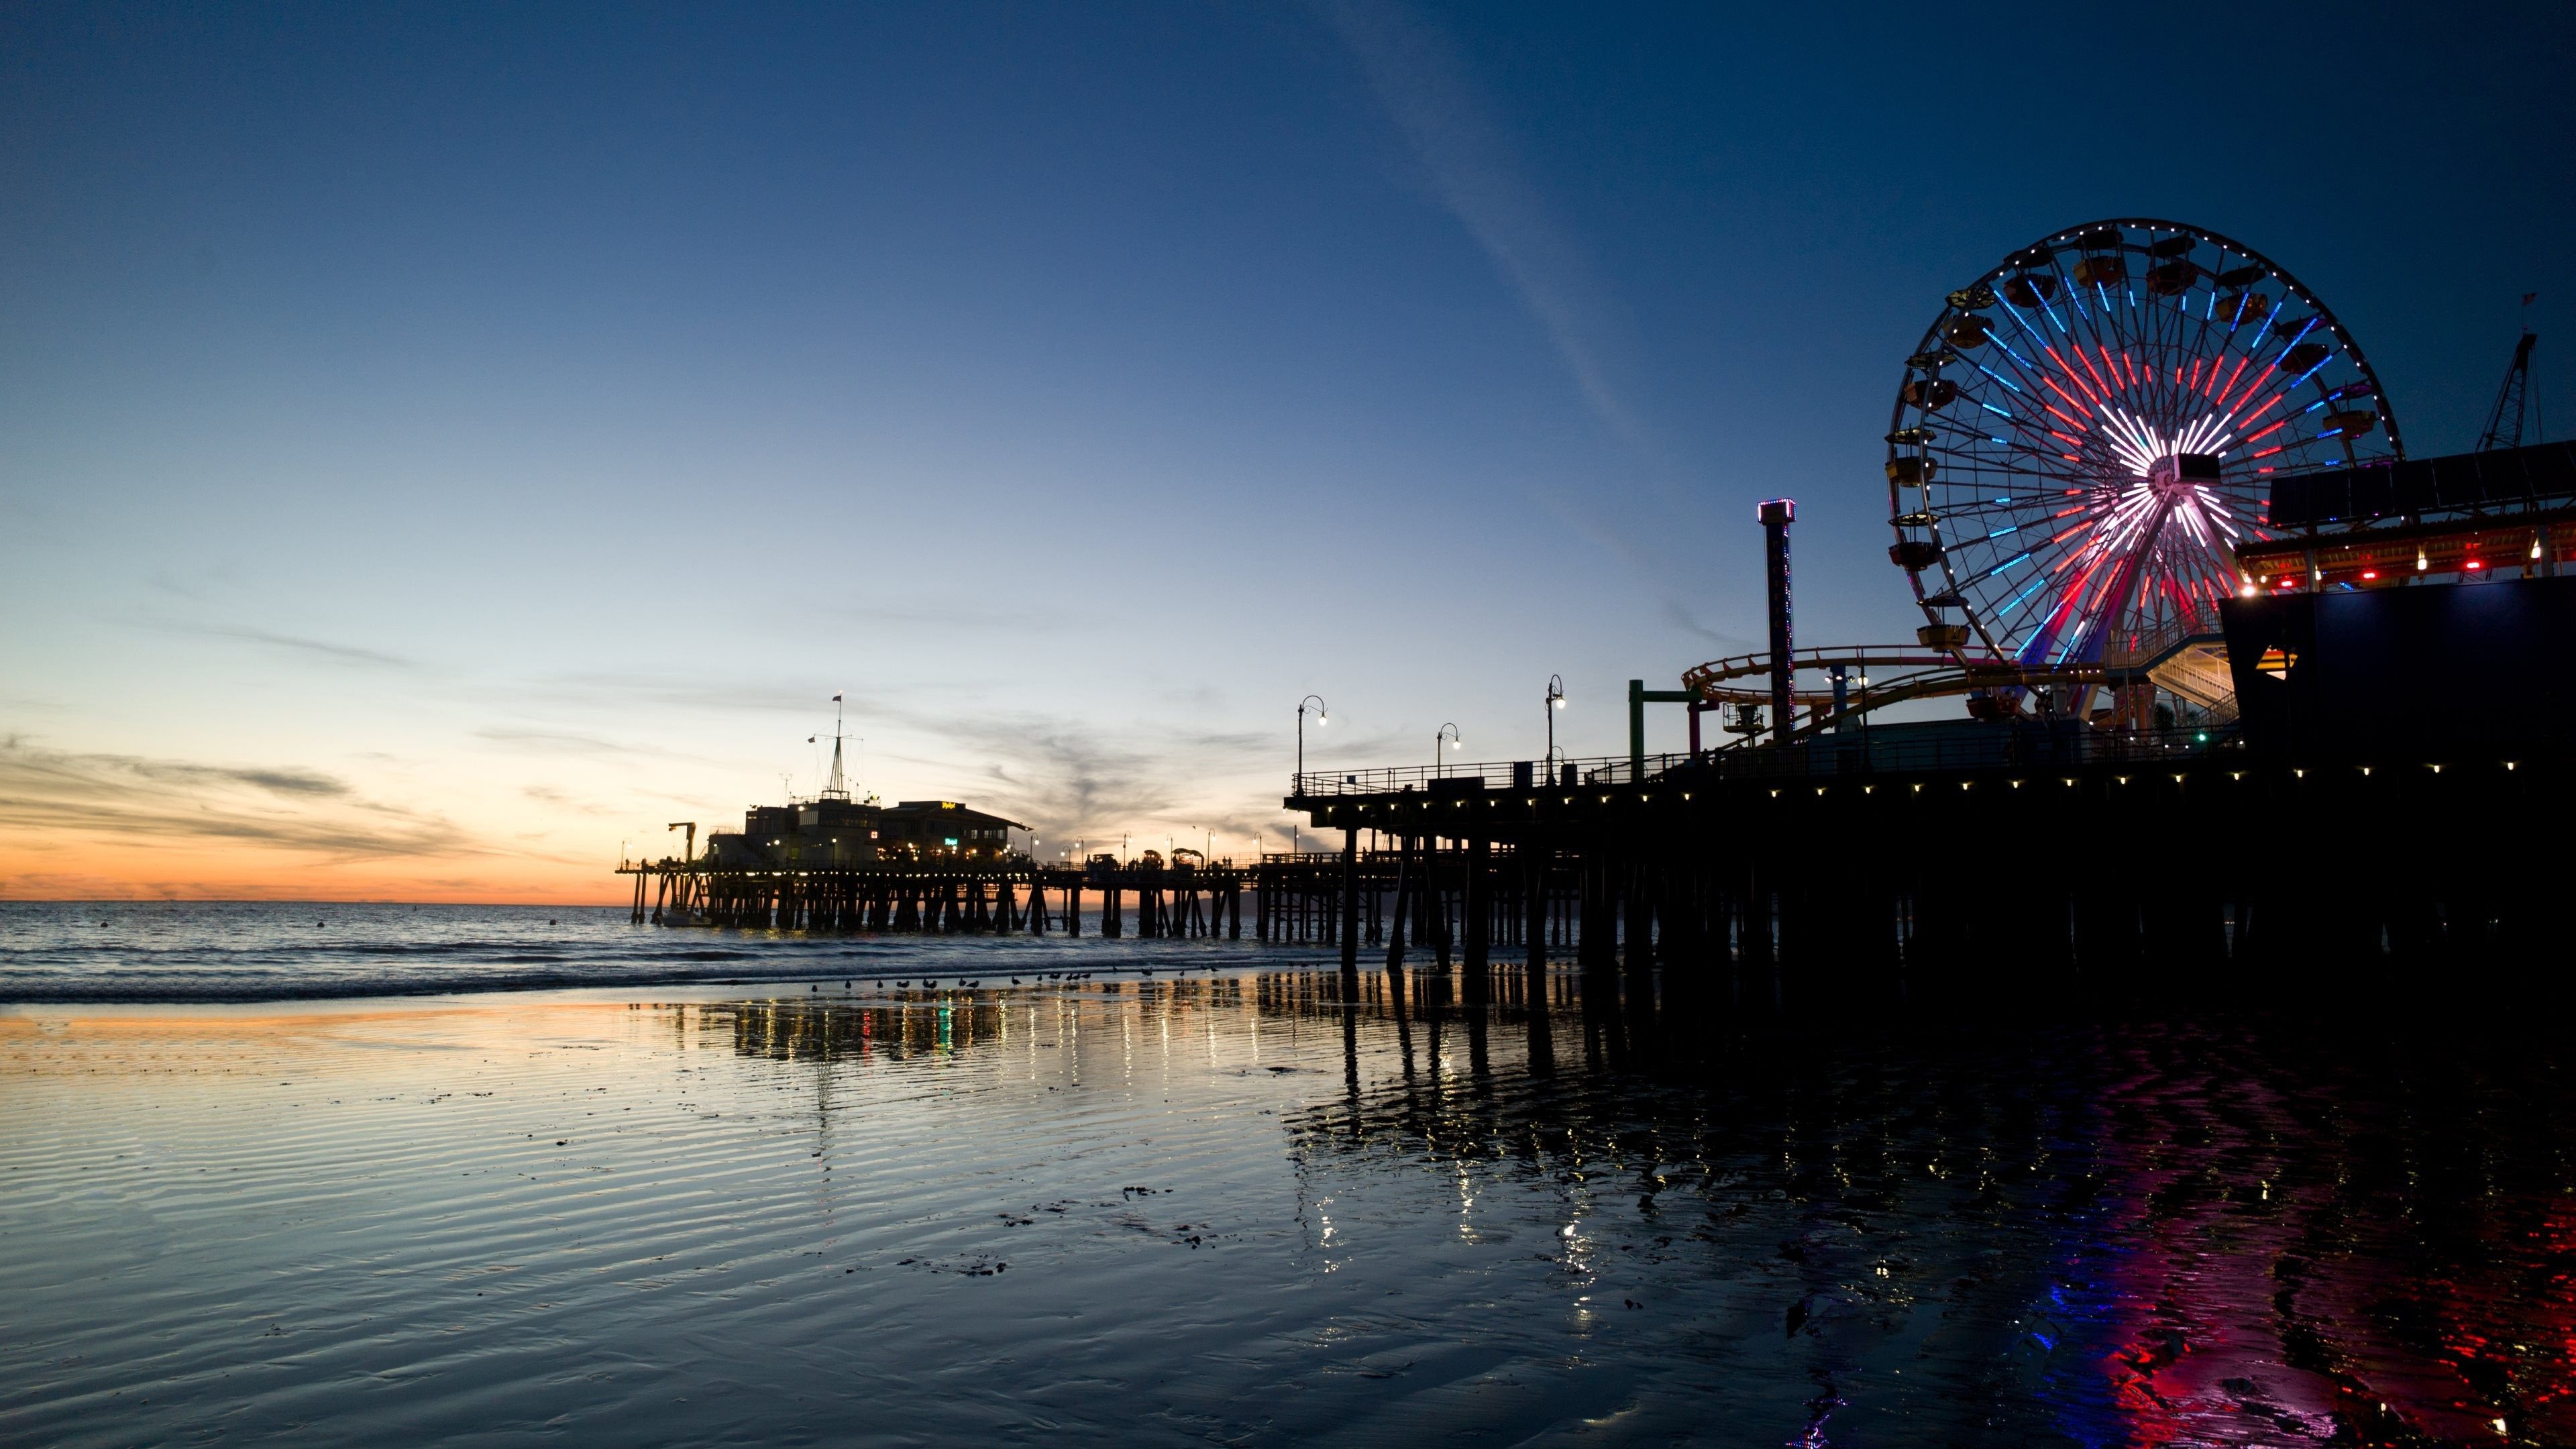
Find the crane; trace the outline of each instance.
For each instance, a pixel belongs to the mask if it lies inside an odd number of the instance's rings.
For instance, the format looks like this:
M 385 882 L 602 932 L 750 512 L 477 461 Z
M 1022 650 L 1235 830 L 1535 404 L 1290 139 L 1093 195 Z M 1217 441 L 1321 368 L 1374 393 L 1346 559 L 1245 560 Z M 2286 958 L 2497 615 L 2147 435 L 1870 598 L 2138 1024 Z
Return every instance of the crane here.
M 2526 326 L 2519 339 L 2510 364 L 2475 451 L 2516 448 L 2522 446 L 2528 391 L 2530 360 L 2538 336 Z M 2537 416 L 2534 420 L 2535 442 L 2541 441 Z

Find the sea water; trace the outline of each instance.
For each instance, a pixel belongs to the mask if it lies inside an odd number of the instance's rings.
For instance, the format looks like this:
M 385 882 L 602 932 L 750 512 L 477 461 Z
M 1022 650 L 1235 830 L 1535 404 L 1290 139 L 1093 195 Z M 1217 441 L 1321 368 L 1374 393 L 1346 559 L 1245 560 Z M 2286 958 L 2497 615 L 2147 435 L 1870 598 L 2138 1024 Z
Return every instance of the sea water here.
M 2032 1444 L 2567 1443 L 2576 1435 L 2576 1138 L 2563 1051 L 2545 1035 L 2320 1013 L 2020 1011 L 1846 1002 L 1801 1019 L 1650 977 L 1507 976 L 1490 1004 L 1435 970 L 1364 974 L 1355 1000 L 1305 952 L 1171 942 L 787 939 L 636 928 L 559 912 L 300 908 L 308 945 L 279 908 L 104 909 L 12 908 L 0 1023 L 0 1442 L 814 1442 Z
M 631 924 L 628 908 L 245 902 L 0 902 L 0 1001 L 267 1001 L 574 987 L 839 980 L 992 970 L 998 980 L 1045 971 L 1250 961 L 1258 945 L 1243 941 L 1101 939 L 1096 912 L 1085 915 L 1081 935 L 947 937 L 900 934 L 849 936 Z M 1309 948 L 1302 955 L 1317 960 L 1327 948 Z

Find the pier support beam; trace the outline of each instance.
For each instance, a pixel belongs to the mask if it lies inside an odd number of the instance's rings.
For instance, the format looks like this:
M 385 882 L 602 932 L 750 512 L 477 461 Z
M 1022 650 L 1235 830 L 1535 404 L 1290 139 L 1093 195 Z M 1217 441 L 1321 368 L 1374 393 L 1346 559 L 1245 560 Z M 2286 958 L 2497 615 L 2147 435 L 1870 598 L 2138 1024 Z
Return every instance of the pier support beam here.
M 1464 904 L 1465 947 L 1464 956 L 1466 998 L 1469 1002 L 1481 1004 L 1487 998 L 1487 990 L 1493 898 L 1490 875 L 1491 855 L 1489 840 L 1480 835 L 1467 840 Z
M 1340 965 L 1347 982 L 1355 988 L 1359 940 L 1358 925 L 1358 830 L 1345 829 L 1341 866 Z

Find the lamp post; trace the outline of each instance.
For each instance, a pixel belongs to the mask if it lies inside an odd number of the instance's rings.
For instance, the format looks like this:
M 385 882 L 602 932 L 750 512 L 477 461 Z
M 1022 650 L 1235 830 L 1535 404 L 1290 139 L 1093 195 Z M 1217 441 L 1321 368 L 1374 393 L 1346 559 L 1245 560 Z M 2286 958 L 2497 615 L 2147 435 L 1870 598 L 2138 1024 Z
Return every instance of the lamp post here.
M 1553 741 L 1554 719 L 1555 713 L 1565 707 L 1565 696 L 1561 676 L 1551 673 L 1546 690 L 1546 706 L 1547 748 L 1545 762 L 1552 773 L 1555 764 L 1556 748 Z
M 1869 727 L 1869 693 L 1871 682 L 1864 665 L 1862 672 L 1854 680 L 1861 692 L 1860 734 L 1863 751 L 1863 767 L 1865 772 L 1873 770 L 1874 766 L 1870 756 Z
M 1442 748 L 1444 741 L 1448 749 L 1454 750 L 1461 747 L 1462 742 L 1458 727 L 1455 723 L 1444 723 L 1435 734 L 1435 775 L 1446 773 Z
M 1302 789 L 1303 761 L 1303 726 L 1309 702 L 1313 705 L 1319 728 L 1328 723 L 1328 709 L 1319 695 L 1310 694 L 1300 701 L 1297 707 L 1297 756 L 1296 775 L 1301 778 L 1297 783 Z

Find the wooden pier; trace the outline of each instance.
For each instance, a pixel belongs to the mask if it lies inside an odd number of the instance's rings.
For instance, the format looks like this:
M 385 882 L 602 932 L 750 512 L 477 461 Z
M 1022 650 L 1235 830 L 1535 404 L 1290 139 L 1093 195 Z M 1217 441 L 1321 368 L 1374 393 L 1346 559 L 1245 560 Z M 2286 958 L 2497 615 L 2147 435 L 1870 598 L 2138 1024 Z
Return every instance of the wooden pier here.
M 2381 967 L 2404 963 L 2520 969 L 2546 962 L 2561 932 L 2554 849 L 2536 848 L 2517 821 L 2547 832 L 2576 795 L 2576 759 L 2415 758 L 2401 748 L 2372 760 L 2257 757 L 2224 732 L 2176 731 L 2067 742 L 2042 734 L 1956 757 L 1822 745 L 1576 762 L 1550 778 L 1523 764 L 1305 775 L 1285 804 L 1345 834 L 1343 919 L 1363 914 L 1384 880 L 1363 868 L 1363 838 L 1411 842 L 1413 892 L 1428 891 L 1455 937 L 1465 996 L 1485 999 L 1493 965 L 1510 960 L 1535 973 L 1568 952 L 1581 970 L 1661 971 L 1664 985 L 1710 985 L 1776 1000 L 1975 981 L 1984 990 L 2040 989 L 2075 978 L 2266 977 L 2382 984 Z M 1452 936 L 1427 941 L 1420 923 L 1383 941 L 1385 967 L 1428 949 L 1446 966 Z M 1367 942 L 1345 936 L 1340 963 L 1356 973 Z
M 1996 728 L 1960 732 L 1954 743 L 1826 737 L 1786 747 L 1575 761 L 1543 773 L 1528 763 L 1301 775 L 1284 804 L 1342 835 L 1342 849 L 1200 865 L 1052 867 L 1015 859 L 973 864 L 750 869 L 676 859 L 628 864 L 635 922 L 810 932 L 1016 933 L 1211 940 L 1253 940 L 1334 948 L 1347 978 L 1362 966 L 1456 968 L 1467 1001 L 1495 999 L 1497 966 L 1661 973 L 1662 983 L 1786 999 L 1973 982 L 1988 990 L 2187 972 L 2380 983 L 2392 963 L 2545 962 L 2561 931 L 2547 838 L 2576 796 L 2576 755 L 2424 759 L 2416 752 L 2298 760 L 2253 752 L 2226 730 L 2069 734 Z
M 927 868 L 905 864 L 835 868 L 733 868 L 675 858 L 620 866 L 633 879 L 632 922 L 833 933 L 881 932 L 1081 935 L 1087 920 L 1102 938 L 1243 939 L 1248 894 L 1253 939 L 1280 944 L 1337 944 L 1344 938 L 1344 891 L 1356 891 L 1362 904 L 1352 912 L 1358 943 L 1385 942 L 1395 910 L 1406 915 L 1402 934 L 1445 962 L 1469 940 L 1519 945 L 1533 925 L 1551 945 L 1566 946 L 1574 939 L 1580 872 L 1562 866 L 1535 879 L 1512 867 L 1512 850 L 1424 849 L 1362 850 L 1266 854 L 1250 865 L 1093 868 L 1051 867 L 1020 861 Z
M 1097 933 L 1111 937 L 1240 938 L 1246 871 L 1226 864 L 1208 867 L 1095 869 L 1053 868 L 1022 861 L 926 866 L 907 863 L 840 867 L 736 867 L 676 858 L 620 865 L 620 873 L 635 877 L 630 919 L 637 923 L 837 932 L 1081 934 L 1086 895 L 1096 900 Z

